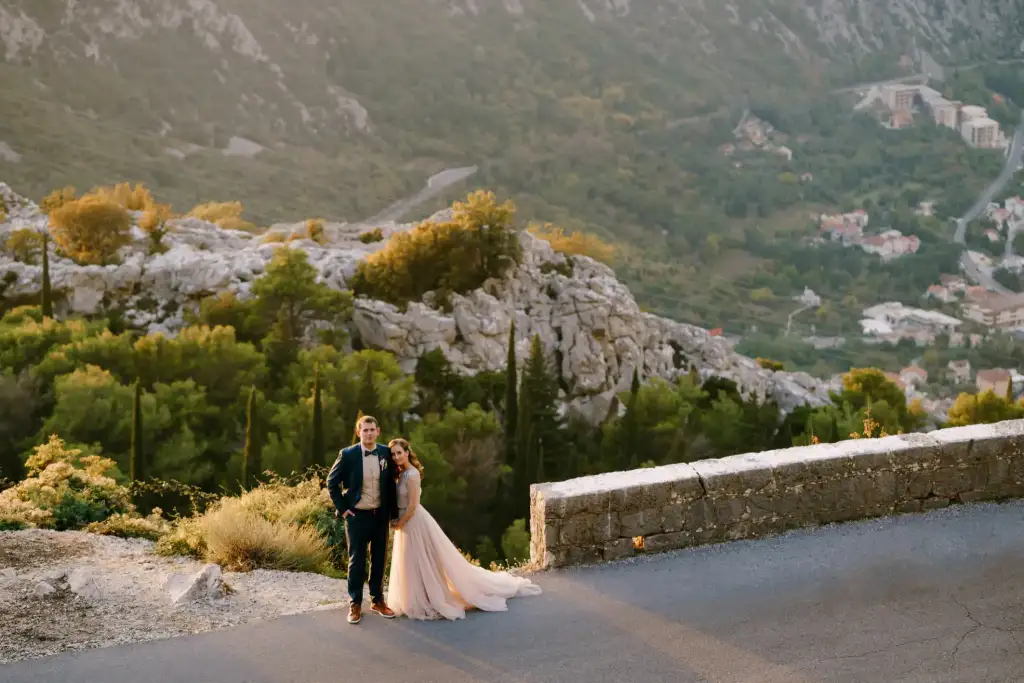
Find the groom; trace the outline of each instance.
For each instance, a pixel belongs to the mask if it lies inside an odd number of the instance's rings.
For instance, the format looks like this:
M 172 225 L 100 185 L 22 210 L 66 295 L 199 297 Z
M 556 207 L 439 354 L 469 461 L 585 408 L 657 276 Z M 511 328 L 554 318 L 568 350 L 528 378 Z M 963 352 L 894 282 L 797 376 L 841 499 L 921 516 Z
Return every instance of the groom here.
M 361 443 L 342 449 L 327 478 L 327 487 L 338 514 L 345 522 L 349 558 L 348 571 L 348 592 L 351 599 L 348 622 L 355 625 L 361 621 L 363 587 L 366 577 L 366 557 L 368 544 L 370 553 L 370 567 L 369 586 L 372 610 L 389 619 L 396 615 L 384 602 L 383 585 L 390 521 L 398 518 L 395 466 L 388 447 L 375 443 L 380 431 L 376 418 L 364 416 L 357 421 L 356 430 Z

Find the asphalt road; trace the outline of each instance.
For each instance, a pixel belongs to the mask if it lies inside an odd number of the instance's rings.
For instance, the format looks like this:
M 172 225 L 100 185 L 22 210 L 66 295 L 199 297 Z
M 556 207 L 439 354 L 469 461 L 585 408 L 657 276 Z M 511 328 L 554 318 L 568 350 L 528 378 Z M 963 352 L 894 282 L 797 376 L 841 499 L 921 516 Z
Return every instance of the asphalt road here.
M 966 229 L 968 224 L 979 216 L 994 198 L 1013 177 L 1020 165 L 1024 151 L 1024 112 L 1022 112 L 1020 123 L 1015 130 L 1002 172 L 983 192 L 978 199 L 958 221 L 953 240 L 960 244 L 965 244 Z M 991 290 L 1006 294 L 1014 293 L 995 281 L 991 274 L 982 271 L 965 250 L 961 256 L 961 264 L 969 278 Z M 1006 255 L 1012 254 L 1012 243 L 1008 241 Z
M 506 614 L 472 613 L 466 621 L 420 623 L 399 619 L 389 622 L 369 613 L 358 627 L 346 624 L 342 609 L 291 617 L 203 635 L 76 653 L 0 666 L 2 683 L 335 683 L 339 681 L 443 683 L 630 683 L 719 681 L 738 682 L 1005 683 L 1024 680 L 1024 503 L 956 507 L 929 513 L 796 532 L 777 538 L 704 547 L 607 566 L 539 574 L 544 596 L 513 600 Z

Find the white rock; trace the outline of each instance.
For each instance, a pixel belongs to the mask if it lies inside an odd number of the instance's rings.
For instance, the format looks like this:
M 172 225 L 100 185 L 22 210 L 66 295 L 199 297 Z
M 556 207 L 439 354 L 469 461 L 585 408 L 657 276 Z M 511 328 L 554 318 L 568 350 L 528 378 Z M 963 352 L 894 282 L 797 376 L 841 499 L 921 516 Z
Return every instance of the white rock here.
M 361 298 L 356 300 L 352 327 L 364 346 L 392 351 L 405 371 L 413 371 L 420 356 L 439 347 L 457 371 L 466 374 L 505 368 L 509 324 L 516 321 L 516 354 L 520 365 L 526 362 L 532 337 L 538 334 L 553 367 L 568 390 L 564 410 L 593 422 L 602 419 L 613 407 L 617 394 L 628 390 L 635 367 L 645 379 L 656 375 L 670 381 L 694 369 L 702 379 L 717 376 L 735 381 L 744 395 L 774 400 L 786 413 L 801 404 L 821 405 L 829 402 L 826 385 L 805 373 L 772 372 L 761 368 L 754 360 L 736 354 L 728 342 L 700 328 L 645 313 L 610 268 L 587 257 L 567 257 L 553 251 L 549 243 L 522 232 L 523 262 L 505 279 L 488 281 L 477 292 L 452 296 L 450 313 L 433 306 L 429 296 L 401 311 L 389 303 Z M 108 300 L 119 299 L 127 305 L 126 319 L 150 331 L 173 335 L 184 323 L 184 311 L 203 296 L 227 290 L 247 298 L 252 281 L 263 273 L 280 244 L 264 244 L 261 237 L 224 229 L 195 218 L 173 220 L 165 254 L 149 255 L 144 238 L 123 249 L 121 266 L 81 266 L 55 256 L 50 260 L 54 287 L 66 297 L 57 310 L 94 314 Z M 324 226 L 331 243 L 325 247 L 308 240 L 294 240 L 287 245 L 306 252 L 322 283 L 343 290 L 361 260 L 387 243 L 362 244 L 357 237 L 365 227 L 331 223 Z M 17 227 L 45 228 L 46 220 L 36 206 L 0 183 L 0 194 L 8 203 L 10 219 L 0 226 L 0 243 Z M 0 278 L 8 271 L 16 278 L 9 291 L 15 296 L 34 295 L 41 287 L 41 268 L 16 262 L 0 253 Z M 391 224 L 382 227 L 386 237 L 411 227 Z M 286 234 L 303 225 L 273 226 Z M 130 294 L 137 284 L 141 294 Z
M 67 578 L 68 587 L 72 592 L 81 597 L 88 599 L 95 599 L 100 597 L 101 593 L 92 569 L 85 567 L 80 567 L 71 571 Z
M 4 584 L 11 581 L 15 580 L 17 576 L 16 570 L 12 568 L 5 568 L 0 570 L 0 585 Z
M 42 574 L 42 579 L 50 583 L 55 583 L 64 579 L 67 575 L 67 569 L 63 568 L 58 568 L 54 569 L 48 570 Z
M 35 585 L 33 592 L 36 597 L 47 597 L 56 593 L 56 589 L 48 583 L 41 581 Z
M 170 596 L 173 604 L 179 604 L 220 597 L 225 593 L 220 566 L 213 564 L 207 564 L 199 571 L 191 574 L 173 573 L 167 576 L 164 585 L 164 589 Z

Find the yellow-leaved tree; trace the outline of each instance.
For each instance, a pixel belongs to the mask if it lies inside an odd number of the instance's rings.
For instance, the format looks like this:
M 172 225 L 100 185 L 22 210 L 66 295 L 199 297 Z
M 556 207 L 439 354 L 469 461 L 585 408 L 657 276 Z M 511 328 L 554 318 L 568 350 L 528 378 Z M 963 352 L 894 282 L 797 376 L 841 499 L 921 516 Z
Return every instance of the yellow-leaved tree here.
M 617 248 L 612 244 L 606 242 L 595 235 L 578 231 L 567 234 L 564 229 L 549 223 L 542 224 L 533 224 L 527 230 L 535 236 L 549 242 L 554 250 L 569 255 L 578 255 L 587 256 L 605 264 L 611 264 L 617 253 Z
M 243 206 L 240 202 L 210 202 L 198 205 L 192 209 L 188 215 L 195 218 L 213 223 L 224 229 L 238 230 L 250 232 L 255 230 L 256 226 L 242 218 Z
M 68 203 L 76 200 L 76 190 L 71 185 L 63 188 L 54 190 L 44 198 L 40 204 L 40 208 L 42 212 L 48 215 Z
M 88 196 L 94 196 L 114 202 L 131 211 L 147 211 L 153 207 L 155 203 L 151 191 L 139 182 L 133 186 L 125 181 L 112 186 L 104 186 L 95 188 Z
M 76 263 L 103 265 L 113 262 L 119 249 L 130 242 L 131 217 L 127 210 L 117 202 L 93 195 L 67 203 L 50 213 L 50 232 L 57 247 Z

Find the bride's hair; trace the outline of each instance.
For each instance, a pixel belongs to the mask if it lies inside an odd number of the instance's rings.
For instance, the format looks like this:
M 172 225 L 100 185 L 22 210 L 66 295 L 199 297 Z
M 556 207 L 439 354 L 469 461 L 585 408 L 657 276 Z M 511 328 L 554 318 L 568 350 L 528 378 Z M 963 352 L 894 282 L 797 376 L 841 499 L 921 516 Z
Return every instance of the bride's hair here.
M 408 455 L 409 460 L 409 464 L 418 470 L 422 479 L 423 473 L 423 467 L 407 440 L 402 438 L 394 438 L 388 444 L 388 448 L 394 448 L 396 445 L 401 447 Z

